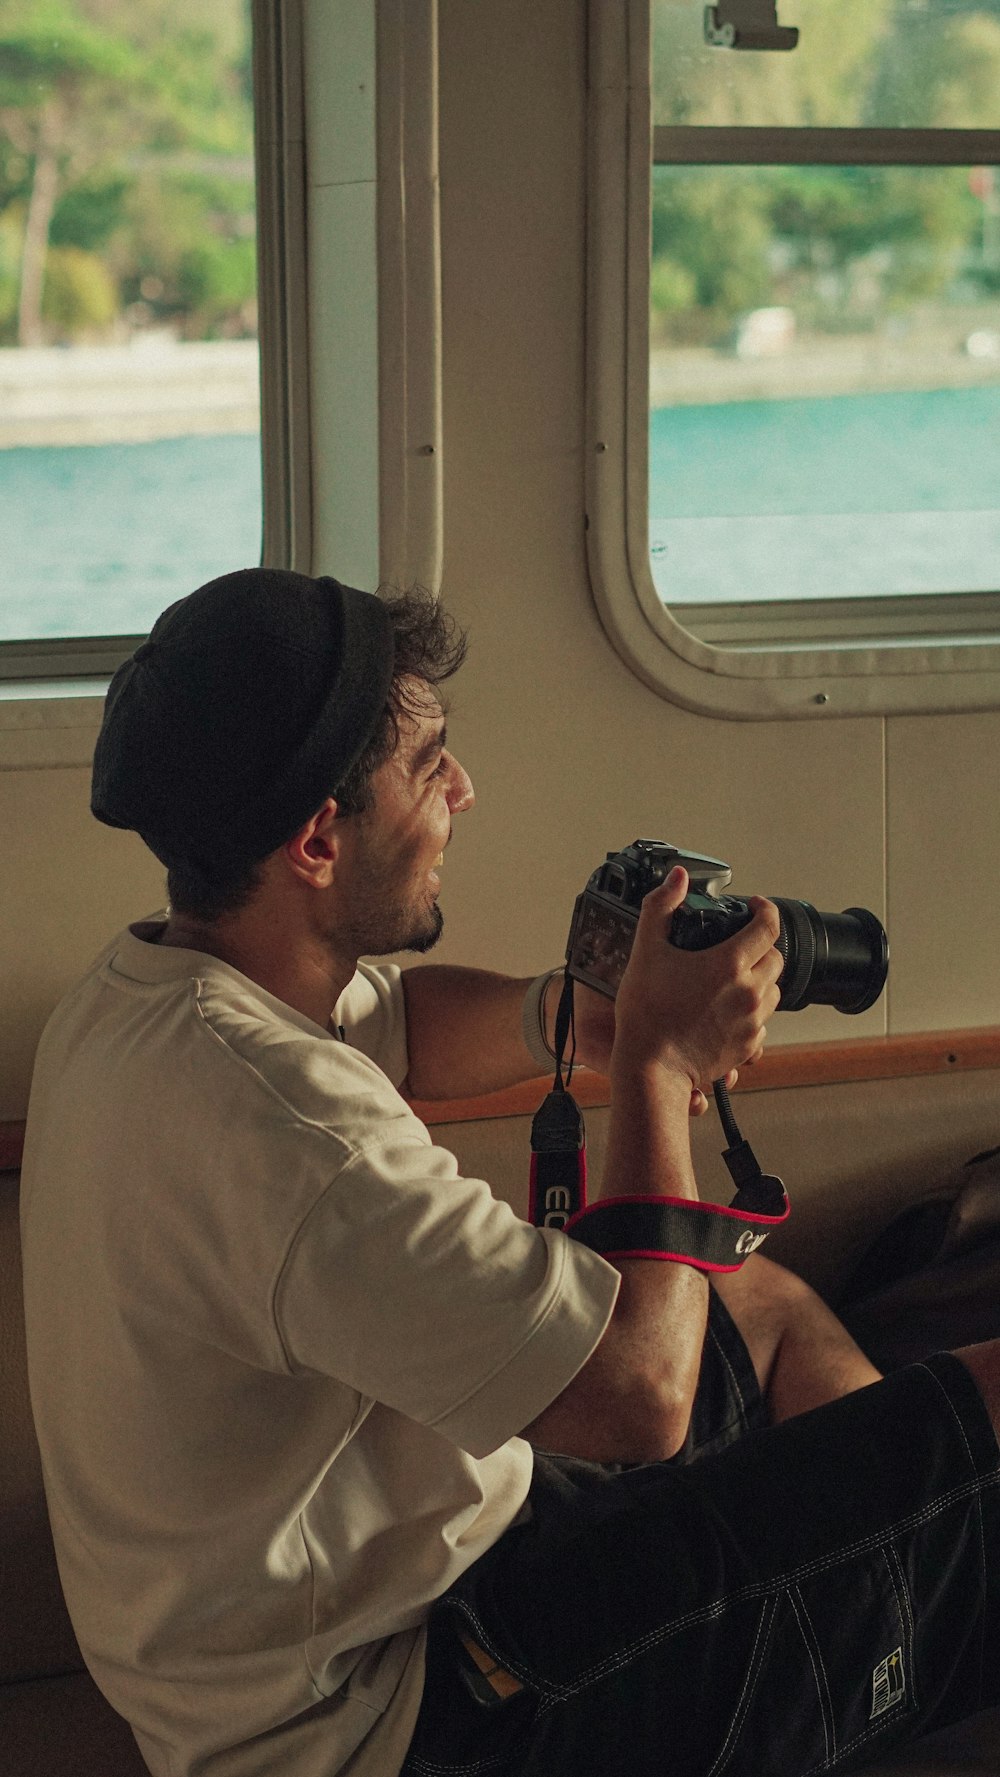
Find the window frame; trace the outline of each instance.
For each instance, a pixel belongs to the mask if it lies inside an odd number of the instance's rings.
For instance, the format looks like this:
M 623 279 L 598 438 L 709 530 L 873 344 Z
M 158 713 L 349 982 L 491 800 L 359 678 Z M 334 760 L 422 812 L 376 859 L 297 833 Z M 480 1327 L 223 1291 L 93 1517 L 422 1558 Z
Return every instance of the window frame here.
M 438 147 L 438 0 L 351 0 L 333 55 L 326 0 L 252 0 L 261 401 L 262 562 L 308 573 L 334 572 L 359 584 L 440 585 L 443 550 L 442 473 L 440 206 Z M 88 764 L 108 679 L 144 637 L 137 635 L 0 642 L 0 770 Z M 353 257 L 378 313 L 362 338 L 350 331 L 359 306 L 331 287 L 325 268 Z M 344 252 L 343 215 L 328 199 L 339 190 L 354 194 L 355 235 Z M 324 101 L 308 116 L 308 83 L 319 83 Z M 312 493 L 320 459 L 325 496 L 317 506 Z
M 302 215 L 304 185 L 301 16 L 298 0 L 251 0 L 254 109 L 255 205 L 257 224 L 261 407 L 262 561 L 290 566 L 294 555 L 308 553 L 309 520 L 308 483 L 293 467 L 299 438 L 308 430 L 308 366 L 304 352 L 287 353 L 288 338 L 306 339 L 302 268 L 304 232 L 294 232 L 294 218 Z M 80 710 L 62 721 L 66 727 L 86 726 L 93 721 L 94 699 L 103 694 L 110 676 L 139 645 L 146 632 L 0 641 L 0 728 L 23 727 L 24 706 L 39 700 L 38 720 L 47 726 L 62 719 L 53 700 L 84 699 Z M 276 349 L 265 355 L 264 339 L 278 341 Z
M 651 689 L 693 711 L 737 719 L 798 718 L 984 709 L 1000 705 L 1000 593 L 818 601 L 808 608 L 777 600 L 770 606 L 666 607 L 655 590 L 650 562 L 648 501 L 650 204 L 654 155 L 675 164 L 734 164 L 734 150 L 754 138 L 754 164 L 1000 164 L 1000 130 L 907 131 L 653 126 L 650 0 L 589 0 L 586 500 L 588 555 L 593 594 L 602 622 L 616 650 Z M 931 638 L 925 625 L 936 611 L 944 619 Z M 776 638 L 781 618 L 802 620 Z M 971 612 L 967 630 L 953 621 Z M 853 625 L 849 639 L 832 632 Z

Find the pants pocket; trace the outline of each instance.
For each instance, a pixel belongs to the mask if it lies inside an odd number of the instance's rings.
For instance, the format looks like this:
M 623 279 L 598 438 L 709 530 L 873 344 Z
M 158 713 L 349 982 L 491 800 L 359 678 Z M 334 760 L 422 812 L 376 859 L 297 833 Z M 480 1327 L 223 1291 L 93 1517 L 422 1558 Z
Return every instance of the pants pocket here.
M 915 1684 L 913 1618 L 903 1569 L 894 1546 L 889 1542 L 842 1566 L 807 1575 L 778 1595 L 763 1657 L 758 1663 L 753 1686 L 710 1774 L 715 1777 L 780 1777 L 831 1770 L 881 1743 L 894 1742 L 913 1720 L 919 1705 Z

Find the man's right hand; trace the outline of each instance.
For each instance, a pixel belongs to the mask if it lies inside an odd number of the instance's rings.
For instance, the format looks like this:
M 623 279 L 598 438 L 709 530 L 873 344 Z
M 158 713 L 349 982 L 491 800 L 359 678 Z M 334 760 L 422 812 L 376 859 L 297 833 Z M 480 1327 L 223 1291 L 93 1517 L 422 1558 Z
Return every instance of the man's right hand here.
M 701 1088 L 756 1059 L 763 1047 L 766 1023 L 777 1007 L 783 959 L 774 947 L 780 931 L 779 913 L 773 903 L 761 897 L 750 898 L 753 920 L 723 943 L 695 952 L 681 950 L 668 943 L 672 914 L 688 892 L 688 874 L 678 865 L 662 885 L 644 898 L 629 962 L 619 987 L 615 1008 L 616 1030 L 611 1066 L 612 1078 L 624 1067 L 631 1071 L 654 1066 L 686 1077 L 692 1089 Z

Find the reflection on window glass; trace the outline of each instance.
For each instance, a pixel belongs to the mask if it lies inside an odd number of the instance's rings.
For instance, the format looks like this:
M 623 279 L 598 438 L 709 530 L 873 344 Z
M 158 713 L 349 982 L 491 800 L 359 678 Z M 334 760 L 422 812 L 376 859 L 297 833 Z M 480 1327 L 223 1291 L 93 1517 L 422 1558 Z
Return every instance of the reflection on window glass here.
M 653 0 L 654 119 L 663 125 L 954 128 L 993 128 L 1000 124 L 1000 3 L 996 0 L 778 0 L 779 21 L 800 28 L 799 47 L 792 53 L 726 52 L 705 45 L 699 0 Z
M 0 640 L 142 633 L 164 606 L 208 577 L 259 558 L 261 510 L 249 0 L 92 0 L 0 0 L 0 533 L 5 537 L 0 582 Z

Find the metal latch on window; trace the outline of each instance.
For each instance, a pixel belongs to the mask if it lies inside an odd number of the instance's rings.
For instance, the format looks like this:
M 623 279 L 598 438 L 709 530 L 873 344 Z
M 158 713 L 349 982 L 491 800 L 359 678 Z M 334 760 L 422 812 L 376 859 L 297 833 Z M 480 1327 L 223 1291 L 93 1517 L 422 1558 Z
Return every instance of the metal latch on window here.
M 704 15 L 705 39 L 711 46 L 741 50 L 791 50 L 796 47 L 799 35 L 798 28 L 779 25 L 777 19 L 777 0 L 718 0 L 718 4 L 706 5 Z

